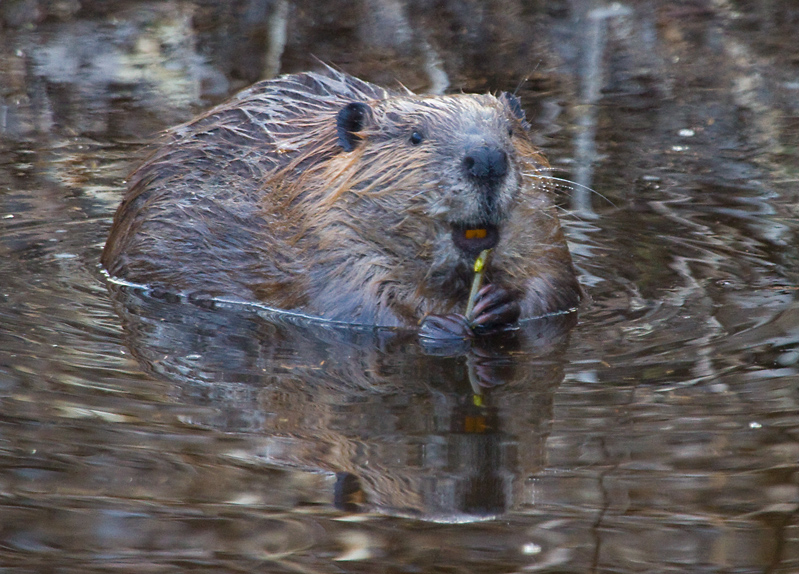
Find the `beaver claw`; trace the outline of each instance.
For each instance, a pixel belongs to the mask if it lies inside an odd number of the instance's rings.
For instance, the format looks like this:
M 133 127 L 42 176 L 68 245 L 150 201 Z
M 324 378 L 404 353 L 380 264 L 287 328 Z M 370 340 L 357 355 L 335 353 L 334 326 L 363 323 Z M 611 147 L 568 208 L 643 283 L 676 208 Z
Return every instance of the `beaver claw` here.
M 464 315 L 456 314 L 449 315 L 427 315 L 420 326 L 419 335 L 419 341 L 427 354 L 438 356 L 458 356 L 468 352 L 471 345 L 471 339 L 474 335 L 471 325 Z
M 475 305 L 469 318 L 470 324 L 479 332 L 491 331 L 515 324 L 519 319 L 521 312 L 520 305 L 512 292 L 494 284 L 487 284 L 478 293 Z
M 421 324 L 419 333 L 421 337 L 429 339 L 467 339 L 474 335 L 470 324 L 466 317 L 460 314 L 452 314 L 448 315 L 430 315 L 426 316 Z

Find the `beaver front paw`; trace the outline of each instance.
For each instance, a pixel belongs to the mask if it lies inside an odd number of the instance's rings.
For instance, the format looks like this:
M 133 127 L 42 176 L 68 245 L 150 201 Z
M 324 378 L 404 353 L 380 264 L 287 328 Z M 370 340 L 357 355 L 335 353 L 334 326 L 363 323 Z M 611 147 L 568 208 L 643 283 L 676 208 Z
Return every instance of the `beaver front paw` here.
M 521 313 L 521 309 L 516 295 L 512 292 L 495 284 L 488 284 L 481 288 L 477 295 L 471 316 L 467 318 L 474 329 L 478 333 L 492 332 L 513 325 L 518 322 Z
M 474 335 L 470 324 L 464 315 L 458 314 L 450 314 L 448 315 L 427 315 L 422 322 L 420 326 L 419 335 L 423 338 L 436 340 L 457 339 L 468 339 Z
M 438 356 L 458 356 L 468 352 L 471 345 L 471 338 L 475 335 L 467 318 L 460 314 L 450 314 L 448 315 L 429 315 L 424 318 L 419 329 L 419 341 L 426 354 Z

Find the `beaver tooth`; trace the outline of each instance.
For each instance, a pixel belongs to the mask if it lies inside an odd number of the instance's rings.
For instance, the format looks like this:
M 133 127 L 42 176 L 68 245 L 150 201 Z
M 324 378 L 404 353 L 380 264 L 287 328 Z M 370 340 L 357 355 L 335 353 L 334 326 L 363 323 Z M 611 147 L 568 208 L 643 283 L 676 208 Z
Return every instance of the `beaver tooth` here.
M 484 228 L 477 228 L 475 229 L 466 229 L 464 232 L 464 236 L 467 240 L 476 239 L 481 239 L 485 238 L 487 234 L 487 230 Z
M 499 240 L 499 229 L 493 225 L 461 225 L 455 224 L 452 230 L 452 238 L 454 245 L 471 258 L 476 257 L 482 250 L 494 248 Z

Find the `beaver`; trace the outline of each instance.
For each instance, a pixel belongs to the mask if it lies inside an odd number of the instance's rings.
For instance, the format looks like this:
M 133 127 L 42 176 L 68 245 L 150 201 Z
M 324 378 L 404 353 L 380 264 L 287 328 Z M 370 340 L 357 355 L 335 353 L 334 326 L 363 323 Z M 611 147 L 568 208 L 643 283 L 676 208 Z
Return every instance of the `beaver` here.
M 520 102 L 513 94 L 418 95 L 406 89 L 388 90 L 328 67 L 325 71 L 299 73 L 259 82 L 220 105 L 166 133 L 148 159 L 132 173 L 124 199 L 118 209 L 100 261 L 112 278 L 202 300 L 220 299 L 252 302 L 333 321 L 376 326 L 422 326 L 432 331 L 465 334 L 512 325 L 518 320 L 573 308 L 582 297 L 544 171 L 549 165 L 533 144 Z M 476 256 L 491 248 L 485 284 L 469 317 L 464 317 Z

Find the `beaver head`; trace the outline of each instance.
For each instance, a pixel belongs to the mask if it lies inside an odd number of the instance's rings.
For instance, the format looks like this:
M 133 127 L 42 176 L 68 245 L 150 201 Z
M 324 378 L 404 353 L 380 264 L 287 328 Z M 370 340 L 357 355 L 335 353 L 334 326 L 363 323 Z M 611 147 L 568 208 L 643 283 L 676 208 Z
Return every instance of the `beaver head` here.
M 346 103 L 336 111 L 334 141 L 324 159 L 299 170 L 292 199 L 307 221 L 302 235 L 319 238 L 308 247 L 316 252 L 323 250 L 331 263 L 345 259 L 344 249 L 349 250 L 349 259 L 370 261 L 369 279 L 362 276 L 353 283 L 368 284 L 378 274 L 382 290 L 390 292 L 394 305 L 399 297 L 395 285 L 414 285 L 404 299 L 415 304 L 409 315 L 419 316 L 421 300 L 436 301 L 437 305 L 421 305 L 423 312 L 452 308 L 468 291 L 475 257 L 484 249 L 494 249 L 492 277 L 518 283 L 530 277 L 529 260 L 550 244 L 562 243 L 556 216 L 550 207 L 539 170 L 548 165 L 532 144 L 522 109 L 516 96 L 504 93 L 498 96 L 465 94 L 445 96 L 391 95 L 381 99 Z M 337 276 L 368 272 L 349 265 L 333 265 L 318 286 L 324 290 Z
M 467 95 L 421 98 L 417 96 L 395 97 L 372 103 L 351 103 L 340 110 L 337 116 L 338 144 L 348 153 L 364 145 L 364 158 L 384 166 L 379 175 L 385 177 L 388 169 L 398 170 L 392 188 L 394 195 L 403 195 L 408 202 L 407 211 L 414 211 L 442 224 L 449 231 L 453 245 L 472 261 L 483 250 L 495 247 L 499 239 L 500 226 L 507 220 L 519 192 L 521 180 L 520 161 L 513 137 L 525 133 L 527 126 L 519 100 L 504 92 L 500 97 Z M 362 176 L 372 180 L 371 169 L 362 170 Z M 398 177 L 416 172 L 416 177 Z M 389 156 L 381 152 L 389 150 L 394 152 Z

